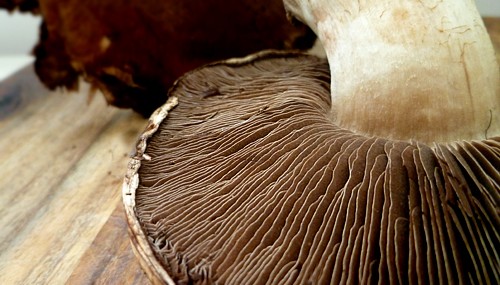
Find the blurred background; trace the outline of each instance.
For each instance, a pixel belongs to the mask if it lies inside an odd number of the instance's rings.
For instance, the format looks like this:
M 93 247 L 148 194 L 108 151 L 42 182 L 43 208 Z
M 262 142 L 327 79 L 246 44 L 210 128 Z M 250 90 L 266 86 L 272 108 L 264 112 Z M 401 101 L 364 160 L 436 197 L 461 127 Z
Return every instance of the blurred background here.
M 4 10 L 0 10 L 0 81 L 14 71 L 27 64 L 33 60 L 30 53 L 36 42 L 38 37 L 38 28 L 41 21 L 40 17 L 34 16 L 29 14 L 13 13 L 9 13 Z M 486 17 L 500 17 L 500 0 L 476 0 L 478 8 L 481 14 Z

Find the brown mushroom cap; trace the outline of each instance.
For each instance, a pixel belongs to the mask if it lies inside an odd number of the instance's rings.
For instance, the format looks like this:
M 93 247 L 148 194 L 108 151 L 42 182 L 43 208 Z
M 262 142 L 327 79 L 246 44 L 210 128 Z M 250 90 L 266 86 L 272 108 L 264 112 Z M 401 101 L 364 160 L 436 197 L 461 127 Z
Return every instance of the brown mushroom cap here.
M 135 248 L 152 280 L 185 284 L 301 284 L 378 283 L 407 284 L 494 283 L 499 280 L 500 216 L 500 138 L 478 141 L 428 145 L 357 135 L 332 123 L 328 64 L 326 60 L 303 54 L 262 53 L 243 59 L 214 64 L 189 73 L 178 81 L 170 92 L 171 101 L 153 116 L 137 147 L 137 156 L 132 159 L 124 186 L 124 199 Z M 167 114 L 177 98 L 180 104 Z
M 34 3 L 28 1 L 0 2 L 0 7 L 11 9 L 18 7 L 25 10 L 30 8 L 41 13 L 43 19 L 40 41 L 34 51 L 36 56 L 35 69 L 42 82 L 51 89 L 59 87 L 76 89 L 79 75 L 103 92 L 108 103 L 123 108 L 131 108 L 147 117 L 165 102 L 167 91 L 178 77 L 192 69 L 216 60 L 242 56 L 264 49 L 308 49 L 314 42 L 315 36 L 309 28 L 301 23 L 291 24 L 286 17 L 282 0 L 249 0 L 231 1 L 219 0 L 185 1 L 171 0 L 163 1 L 141 0 L 89 0 L 85 1 L 71 0 L 40 0 Z

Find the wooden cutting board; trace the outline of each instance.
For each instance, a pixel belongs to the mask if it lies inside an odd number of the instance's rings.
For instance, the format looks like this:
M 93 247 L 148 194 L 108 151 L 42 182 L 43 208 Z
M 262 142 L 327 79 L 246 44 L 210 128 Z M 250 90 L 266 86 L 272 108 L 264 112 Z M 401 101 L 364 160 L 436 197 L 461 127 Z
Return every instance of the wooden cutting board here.
M 89 102 L 88 91 L 84 85 L 79 93 L 50 92 L 41 85 L 34 74 L 31 65 L 0 84 L 0 284 L 149 284 L 131 250 L 121 200 L 121 185 L 130 153 L 138 136 L 146 124 L 146 120 L 127 110 L 121 110 L 107 106 L 100 94 Z M 500 18 L 490 18 L 484 20 L 497 49 L 497 58 L 500 63 Z
M 147 121 L 130 111 L 108 107 L 100 93 L 89 103 L 86 87 L 80 93 L 49 92 L 38 82 L 31 65 L 0 84 L 0 284 L 148 284 L 131 250 L 121 203 L 121 185 L 130 153 L 137 137 Z

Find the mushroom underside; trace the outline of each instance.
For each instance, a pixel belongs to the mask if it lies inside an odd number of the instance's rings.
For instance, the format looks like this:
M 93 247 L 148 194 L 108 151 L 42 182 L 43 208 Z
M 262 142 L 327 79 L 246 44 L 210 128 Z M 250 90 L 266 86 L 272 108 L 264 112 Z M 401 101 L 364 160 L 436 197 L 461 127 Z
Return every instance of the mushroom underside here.
M 500 137 L 477 141 L 429 145 L 362 136 L 334 125 L 330 111 L 329 70 L 327 60 L 308 55 L 267 53 L 247 59 L 215 64 L 188 73 L 175 84 L 169 95 L 179 98 L 179 103 L 150 138 L 138 172 L 139 182 L 135 194 L 135 211 L 132 220 L 137 220 L 142 228 L 132 228 L 132 235 L 145 234 L 150 246 L 150 258 L 159 262 L 174 281 L 180 284 L 294 284 L 389 283 L 410 284 L 493 283 L 500 278 L 499 252 Z

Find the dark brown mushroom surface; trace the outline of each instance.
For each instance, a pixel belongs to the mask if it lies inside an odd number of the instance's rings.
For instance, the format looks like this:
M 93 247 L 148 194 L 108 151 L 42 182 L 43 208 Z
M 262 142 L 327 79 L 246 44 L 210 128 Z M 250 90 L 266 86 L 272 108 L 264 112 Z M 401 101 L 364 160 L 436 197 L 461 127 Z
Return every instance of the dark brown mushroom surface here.
M 244 59 L 214 64 L 189 73 L 178 81 L 170 92 L 171 101 L 152 118 L 138 145 L 136 158 L 132 159 L 124 186 L 124 198 L 134 245 L 152 281 L 182 284 L 496 284 L 500 275 L 499 252 L 500 207 L 500 137 L 477 141 L 430 145 L 357 135 L 332 123 L 330 111 L 329 72 L 327 60 L 300 54 L 264 53 Z
M 42 82 L 51 89 L 62 87 L 76 90 L 80 76 L 103 92 L 108 103 L 123 108 L 131 108 L 147 117 L 165 102 L 167 91 L 178 77 L 192 69 L 216 60 L 242 56 L 265 49 L 308 49 L 314 42 L 315 36 L 307 26 L 301 23 L 290 24 L 285 14 L 282 0 L 244 0 L 236 1 L 214 0 L 170 0 L 164 1 L 142 0 L 90 0 L 86 1 L 70 0 L 6 1 L 0 1 L 0 8 L 30 10 L 40 13 L 43 19 L 39 42 L 34 50 L 36 56 L 35 69 Z

